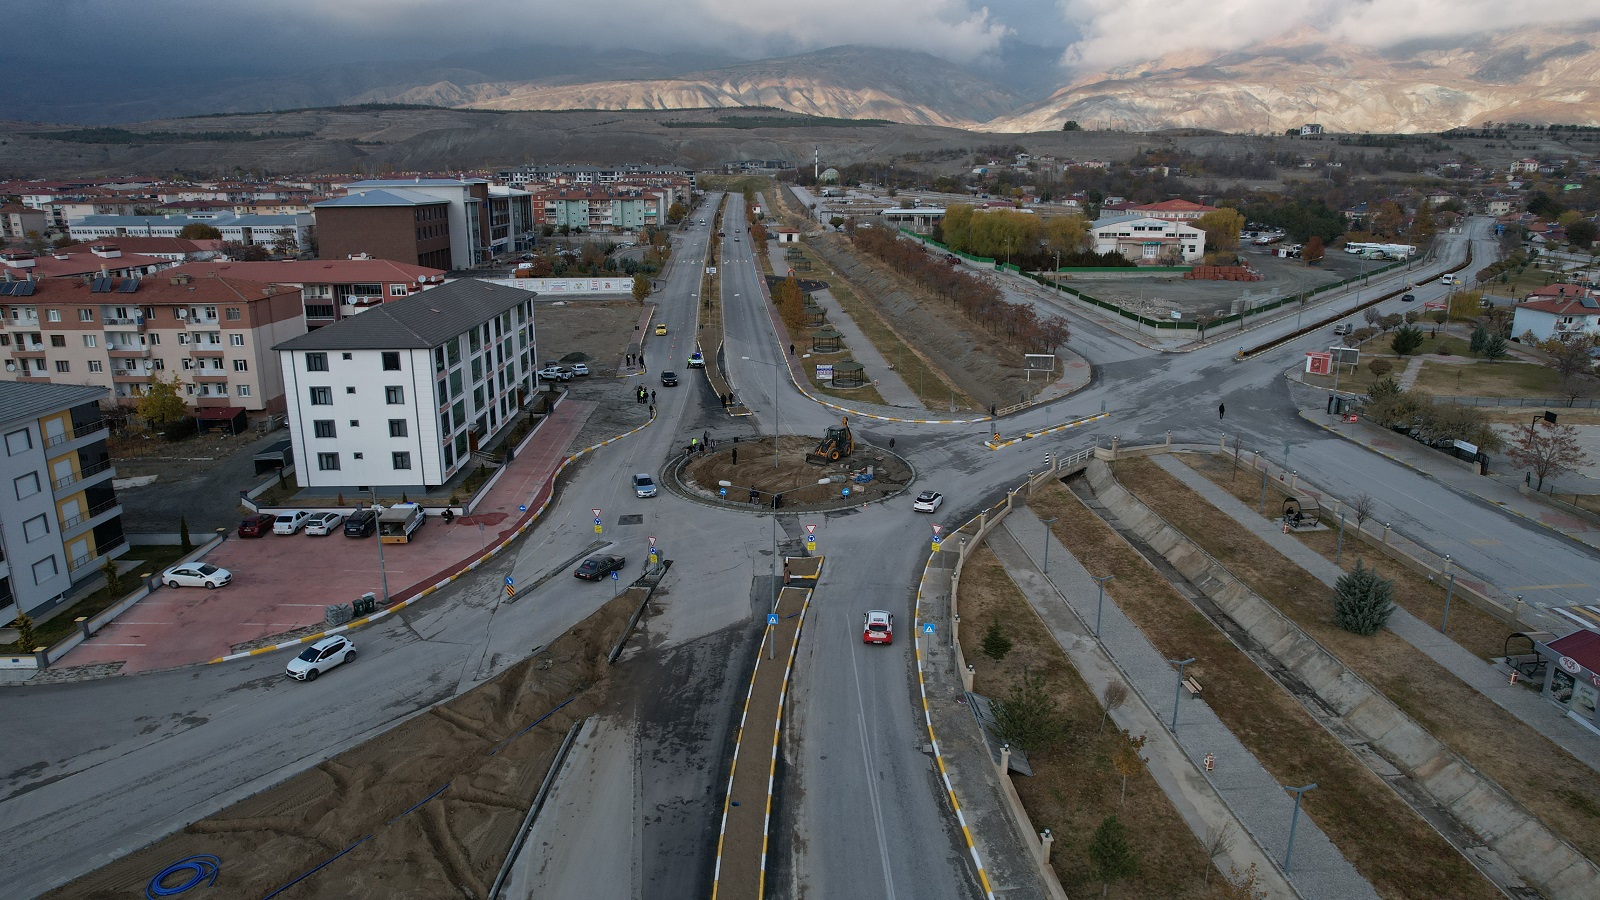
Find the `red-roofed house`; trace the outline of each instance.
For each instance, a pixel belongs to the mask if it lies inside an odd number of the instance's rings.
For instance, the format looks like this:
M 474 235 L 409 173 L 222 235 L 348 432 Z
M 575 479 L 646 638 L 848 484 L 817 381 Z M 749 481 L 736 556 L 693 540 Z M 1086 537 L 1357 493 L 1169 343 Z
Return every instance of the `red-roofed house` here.
M 224 240 L 195 240 L 172 237 L 154 237 L 125 235 L 116 237 L 115 243 L 124 253 L 162 258 L 177 263 L 214 259 L 223 256 Z
M 15 278 L 79 278 L 91 276 L 110 277 L 143 277 L 175 265 L 172 261 L 158 257 L 124 253 L 118 244 L 107 242 L 96 242 L 90 245 L 78 245 L 43 254 L 11 253 L 0 255 L 0 267 Z
M 1555 337 L 1564 339 L 1575 334 L 1600 335 L 1600 303 L 1591 292 L 1581 286 L 1569 284 L 1558 284 L 1544 287 L 1530 293 L 1525 300 L 1515 306 L 1512 333 L 1518 337 L 1531 332 L 1537 340 L 1545 340 Z
M 1551 662 L 1546 668 L 1542 696 L 1567 712 L 1569 716 L 1592 728 L 1600 724 L 1597 713 L 1600 702 L 1600 633 L 1584 629 L 1555 640 L 1535 644 L 1538 654 Z
M 445 272 L 438 269 L 381 259 L 312 260 L 203 262 L 186 264 L 171 271 L 200 277 L 210 275 L 245 279 L 299 290 L 308 328 L 314 330 L 384 302 L 399 299 L 443 283 Z
M 1181 199 L 1172 199 L 1156 203 L 1131 207 L 1130 211 L 1136 212 L 1146 217 L 1176 222 L 1193 220 L 1211 212 L 1215 212 L 1216 208 Z

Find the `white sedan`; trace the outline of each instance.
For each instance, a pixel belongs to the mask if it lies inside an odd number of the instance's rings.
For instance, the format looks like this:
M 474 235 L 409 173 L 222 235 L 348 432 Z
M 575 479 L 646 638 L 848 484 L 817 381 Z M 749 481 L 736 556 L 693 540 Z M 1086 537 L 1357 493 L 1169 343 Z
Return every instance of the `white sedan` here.
M 344 518 L 343 514 L 336 512 L 322 512 L 311 515 L 304 524 L 304 532 L 308 535 L 326 536 L 338 530 Z
M 302 510 L 288 510 L 278 514 L 274 521 L 273 532 L 278 535 L 294 535 L 304 526 L 310 514 Z
M 231 571 L 208 563 L 191 562 L 175 566 L 165 571 L 162 576 L 162 581 L 170 587 L 201 586 L 212 589 L 223 586 L 231 582 Z
M 932 513 L 936 511 L 942 504 L 943 498 L 941 493 L 934 491 L 924 491 L 918 495 L 913 504 L 914 511 Z

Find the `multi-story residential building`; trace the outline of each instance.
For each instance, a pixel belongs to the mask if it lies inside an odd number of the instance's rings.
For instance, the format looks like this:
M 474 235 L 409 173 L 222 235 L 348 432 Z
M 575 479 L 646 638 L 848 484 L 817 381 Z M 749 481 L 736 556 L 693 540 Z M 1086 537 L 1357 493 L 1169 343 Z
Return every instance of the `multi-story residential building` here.
M 1600 302 L 1592 291 L 1581 285 L 1561 283 L 1542 287 L 1530 292 L 1513 309 L 1512 334 L 1519 336 L 1532 333 L 1535 339 L 1541 341 L 1556 338 L 1564 340 L 1577 336 L 1591 338 L 1600 334 Z
M 150 216 L 91 215 L 73 221 L 68 225 L 70 237 L 84 241 L 131 236 L 177 238 L 186 226 L 193 224 L 209 225 L 219 230 L 224 241 L 242 244 L 295 249 L 308 247 L 313 217 L 290 215 L 237 216 L 229 213 Z
M 454 282 L 380 307 L 276 345 L 288 402 L 288 418 L 302 486 L 330 491 L 369 486 L 392 492 L 426 490 L 445 484 L 468 463 L 471 453 L 509 427 L 534 381 L 536 350 L 532 292 L 471 279 Z
M 664 225 L 667 208 L 666 192 L 650 189 L 621 190 L 571 189 L 547 189 L 534 189 L 533 207 L 536 226 L 566 227 L 577 231 L 600 234 L 632 231 Z
M 611 167 L 557 164 L 553 165 L 529 165 L 496 173 L 496 179 L 503 183 L 520 186 L 535 183 L 607 186 L 624 183 L 665 186 L 672 185 L 691 186 L 695 175 L 690 170 L 675 166 L 657 166 L 633 164 Z
M 381 259 L 325 260 L 245 261 L 206 262 L 187 264 L 173 269 L 168 274 L 188 274 L 194 277 L 214 275 L 289 287 L 300 291 L 308 329 L 319 328 L 382 303 L 400 299 L 443 283 L 445 271 Z
M 320 257 L 337 259 L 365 255 L 442 269 L 468 269 L 487 259 L 490 229 L 488 181 L 480 179 L 418 178 L 411 179 L 367 180 L 349 185 L 345 196 L 315 204 Z
M 147 392 L 153 378 L 176 379 L 184 401 L 195 407 L 237 407 L 249 411 L 280 411 L 284 408 L 283 385 L 272 346 L 307 330 L 299 290 L 219 275 L 164 274 L 145 278 L 43 279 L 0 283 L 0 380 L 102 386 L 120 403 L 133 404 Z
M 45 212 L 15 203 L 0 205 L 0 238 L 10 241 L 21 241 L 34 236 L 43 236 L 50 223 L 49 217 Z
M 30 384 L 0 381 L 0 536 L 0 621 L 11 622 L 18 614 L 39 614 L 61 603 L 76 586 L 97 576 L 104 561 L 126 552 L 119 504 L 111 482 L 115 475 L 105 443 L 106 433 L 98 405 L 107 393 L 104 388 L 79 385 Z
M 175 265 L 172 261 L 158 257 L 124 253 L 118 244 L 97 241 L 85 251 L 81 245 L 60 249 L 44 255 L 16 251 L 0 252 L 0 272 L 10 280 L 29 278 L 142 277 Z
M 1206 236 L 1204 231 L 1187 224 L 1146 217 L 1135 217 L 1098 221 L 1090 228 L 1094 251 L 1098 253 L 1119 253 L 1137 264 L 1154 265 L 1177 260 L 1192 262 L 1204 257 Z

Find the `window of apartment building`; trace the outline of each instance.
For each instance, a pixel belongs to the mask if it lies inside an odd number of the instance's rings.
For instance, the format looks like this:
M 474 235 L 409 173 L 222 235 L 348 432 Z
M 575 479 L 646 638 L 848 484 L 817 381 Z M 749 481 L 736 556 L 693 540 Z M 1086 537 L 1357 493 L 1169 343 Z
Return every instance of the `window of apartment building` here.
M 399 470 L 409 470 L 411 467 L 411 454 L 408 452 L 394 452 L 392 455 L 392 464 L 394 469 Z
M 402 297 L 407 296 L 408 292 L 407 286 L 404 284 L 390 284 L 390 296 L 397 297 Z
M 0 347 L 11 346 L 11 340 L 9 334 L 0 334 Z
M 328 365 L 327 354 L 324 352 L 309 352 L 305 354 L 305 366 L 307 371 L 314 372 L 328 371 Z
M 446 469 L 450 468 L 453 465 L 454 459 L 453 449 L 450 443 L 446 442 L 443 448 L 443 463 Z
M 355 419 L 350 419 L 348 422 L 350 428 L 355 428 L 359 427 L 359 420 Z
M 225 319 L 232 321 L 239 321 L 242 317 L 242 313 L 240 308 L 236 307 L 227 307 L 225 310 Z
M 39 493 L 41 489 L 40 480 L 36 472 L 31 472 L 14 479 L 14 487 L 17 499 L 21 500 Z
M 5 434 L 5 442 L 8 455 L 13 456 L 26 451 L 32 449 L 30 432 L 26 429 L 22 429 Z
M 24 521 L 23 526 L 25 540 L 30 543 L 50 533 L 48 518 L 44 513 Z
M 216 320 L 218 316 L 217 307 L 215 306 L 206 306 L 203 313 L 205 318 L 211 320 Z
M 205 343 L 213 345 L 220 345 L 222 342 L 220 332 L 205 332 Z
M 248 385 L 239 385 L 237 388 L 237 396 L 242 397 L 247 397 L 251 396 L 251 387 Z
M 450 413 L 447 411 L 440 414 L 440 423 L 441 433 L 447 435 L 452 431 L 451 426 Z
M 399 371 L 401 368 L 400 357 L 400 353 L 395 351 L 383 351 L 381 354 L 382 368 L 385 371 Z
M 386 403 L 389 405 L 404 405 L 404 388 L 401 386 L 386 386 L 385 391 Z
M 309 401 L 311 405 L 332 405 L 332 395 L 330 387 L 311 387 L 309 390 Z
M 334 420 L 314 420 L 314 436 L 318 438 L 336 438 L 336 426 Z
M 245 346 L 244 335 L 235 333 L 229 335 L 229 341 L 231 346 L 237 347 L 241 347 Z
M 390 419 L 388 422 L 390 436 L 398 438 L 407 437 L 407 420 L 403 419 Z
M 60 348 L 66 346 L 66 336 L 61 334 L 52 334 L 50 337 L 50 346 Z
M 59 568 L 55 556 L 52 555 L 33 564 L 32 569 L 36 585 L 41 585 L 59 575 Z
M 103 363 L 99 360 L 90 360 L 88 363 L 88 370 L 92 373 L 99 373 L 103 372 Z
M 148 343 L 153 346 L 160 344 L 160 334 L 153 332 L 147 335 Z
M 89 308 L 80 308 L 78 311 L 80 322 L 90 322 L 94 321 L 94 311 Z
M 184 332 L 177 335 L 178 344 L 182 346 L 186 346 L 190 344 L 190 337 L 188 333 Z
M 347 395 L 354 395 L 356 392 L 356 388 L 353 386 L 346 386 L 345 390 Z
M 248 364 L 247 360 L 239 359 L 233 360 L 233 371 L 242 372 L 248 371 Z
M 471 364 L 472 380 L 475 383 L 483 379 L 483 366 L 481 358 L 474 356 Z
M 57 360 L 55 363 L 55 372 L 64 374 L 70 372 L 70 363 L 66 360 Z
M 46 309 L 46 321 L 51 322 L 61 322 L 62 320 L 61 314 L 59 309 Z
M 152 364 L 152 369 L 159 371 L 164 370 L 164 360 L 160 358 L 155 358 L 151 360 Z
M 317 458 L 319 470 L 326 471 L 335 471 L 340 470 L 340 462 L 338 453 L 318 453 Z

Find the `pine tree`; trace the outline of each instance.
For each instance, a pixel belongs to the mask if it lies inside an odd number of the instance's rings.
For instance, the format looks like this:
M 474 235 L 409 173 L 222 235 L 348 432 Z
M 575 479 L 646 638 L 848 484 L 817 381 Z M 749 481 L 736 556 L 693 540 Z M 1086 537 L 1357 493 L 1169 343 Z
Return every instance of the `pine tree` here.
M 36 642 L 33 619 L 24 614 L 18 616 L 12 623 L 12 627 L 16 630 L 18 635 L 16 645 L 21 653 L 33 653 Z
M 193 550 L 193 545 L 185 516 L 180 516 L 180 542 L 182 551 L 186 554 Z
M 1481 353 L 1489 339 L 1489 334 L 1486 328 L 1480 323 L 1473 331 L 1471 335 L 1469 346 L 1470 351 L 1475 354 Z
M 1067 733 L 1066 723 L 1058 711 L 1057 703 L 1046 687 L 1043 678 L 1024 670 L 1019 682 L 1014 684 L 1005 700 L 994 700 L 992 704 L 996 735 L 1005 742 L 1028 753 L 1050 749 L 1065 740 Z
M 1128 844 L 1125 826 L 1114 815 L 1105 817 L 1096 829 L 1088 847 L 1088 854 L 1094 875 L 1103 881 L 1102 898 L 1106 895 L 1111 883 L 1133 875 L 1138 871 L 1138 861 Z
M 1393 597 L 1394 582 L 1381 576 L 1373 569 L 1366 567 L 1362 561 L 1358 561 L 1356 569 L 1340 578 L 1335 587 L 1334 616 L 1335 623 L 1345 630 L 1362 635 L 1371 635 L 1384 627 L 1395 608 Z
M 983 653 L 993 660 L 1000 661 L 1009 653 L 1014 643 L 1005 633 L 998 618 L 992 621 L 982 638 L 981 647 Z

